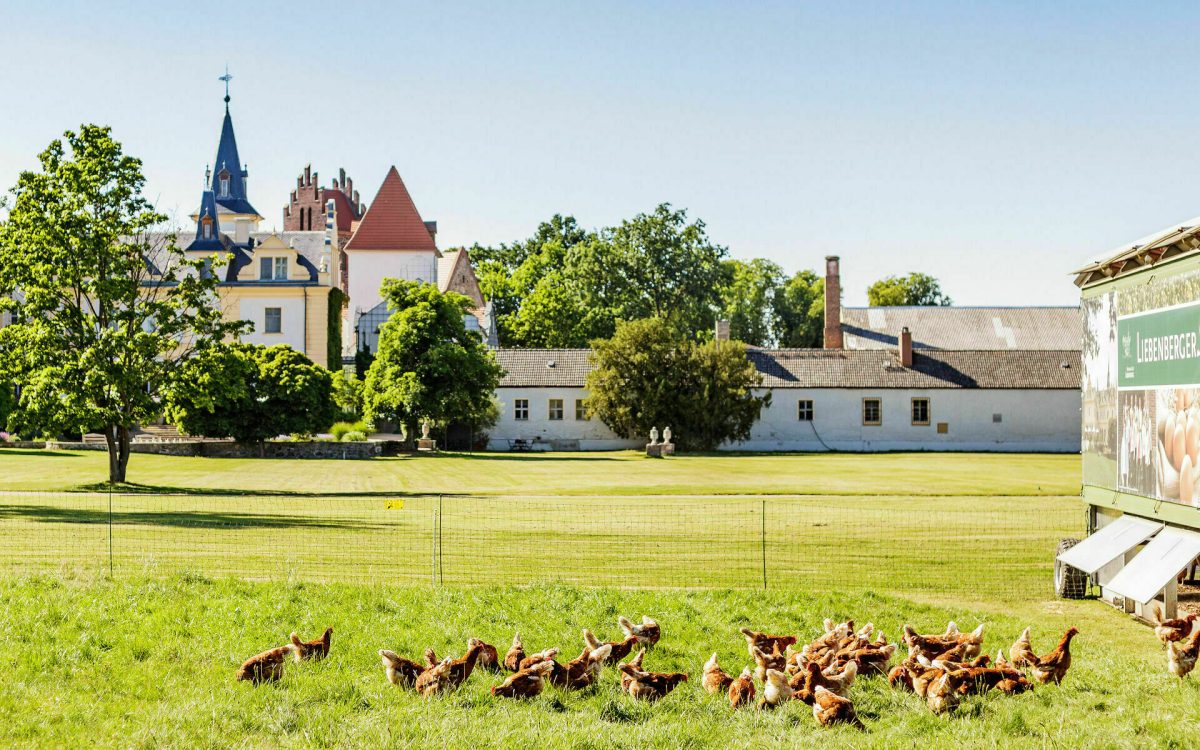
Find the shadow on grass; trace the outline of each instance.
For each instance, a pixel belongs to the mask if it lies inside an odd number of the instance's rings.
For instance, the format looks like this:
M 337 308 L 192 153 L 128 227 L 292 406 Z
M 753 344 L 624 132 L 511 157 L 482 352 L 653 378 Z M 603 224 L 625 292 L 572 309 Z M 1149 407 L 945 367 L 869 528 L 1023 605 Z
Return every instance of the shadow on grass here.
M 196 511 L 136 512 L 115 512 L 110 515 L 106 510 L 77 509 L 35 505 L 2 505 L 0 509 L 0 520 L 12 519 L 46 523 L 81 524 L 107 524 L 111 520 L 114 525 L 153 525 L 180 528 L 231 529 L 261 528 L 270 529 L 292 529 L 299 528 L 353 530 L 388 529 L 389 525 L 351 521 L 308 518 L 283 515 L 225 512 Z
M 219 488 L 209 488 L 133 483 L 111 484 L 107 482 L 97 482 L 89 484 L 77 485 L 64 493 L 105 493 L 110 491 L 121 494 L 170 495 L 192 495 L 230 497 L 279 497 L 312 498 L 334 497 L 343 498 L 397 498 L 436 497 L 440 495 L 445 497 L 470 496 L 471 493 L 445 492 L 362 491 L 334 492 L 326 491 L 316 492 L 289 490 Z
M 27 457 L 32 456 L 43 457 L 66 458 L 80 458 L 83 454 L 32 448 L 0 448 L 0 456 L 18 456 Z
M 545 452 L 532 451 L 528 452 L 463 453 L 451 453 L 447 452 L 431 455 L 430 458 L 448 458 L 479 461 L 511 460 L 515 459 L 528 460 L 540 460 L 558 462 L 597 462 L 630 461 L 629 456 L 595 455 L 578 454 L 564 455 L 560 453 L 550 454 Z

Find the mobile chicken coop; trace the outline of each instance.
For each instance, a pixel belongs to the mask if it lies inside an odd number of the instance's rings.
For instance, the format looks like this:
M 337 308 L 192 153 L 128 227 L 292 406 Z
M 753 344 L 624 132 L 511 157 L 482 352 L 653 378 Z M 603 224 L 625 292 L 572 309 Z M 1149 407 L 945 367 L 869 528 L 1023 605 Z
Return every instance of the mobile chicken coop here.
M 1081 596 L 1089 575 L 1106 601 L 1145 618 L 1151 601 L 1161 600 L 1168 617 L 1175 617 L 1180 574 L 1194 574 L 1200 551 L 1200 222 L 1200 217 L 1128 245 L 1077 272 L 1084 326 L 1082 349 L 1082 497 L 1087 505 L 1089 537 L 1077 543 L 1063 542 L 1057 556 L 1055 584 L 1061 596 Z

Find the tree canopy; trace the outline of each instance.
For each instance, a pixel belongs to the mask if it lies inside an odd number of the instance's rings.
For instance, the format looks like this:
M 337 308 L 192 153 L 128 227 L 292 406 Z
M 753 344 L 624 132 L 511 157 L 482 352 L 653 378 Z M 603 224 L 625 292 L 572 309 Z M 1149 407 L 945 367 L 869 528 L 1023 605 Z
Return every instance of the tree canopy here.
M 942 292 L 939 281 L 932 276 L 918 272 L 914 272 L 902 277 L 890 276 L 875 282 L 868 289 L 868 304 L 873 307 L 896 306 L 948 306 L 952 304 L 951 298 Z
M 166 395 L 166 415 L 187 434 L 221 438 L 230 437 L 241 442 L 260 442 L 285 434 L 310 434 L 326 430 L 337 419 L 338 413 L 333 397 L 332 376 L 328 370 L 315 364 L 303 354 L 286 345 L 264 346 L 242 343 L 231 343 L 209 348 L 184 363 L 181 376 Z
M 378 352 L 367 372 L 363 392 L 365 419 L 374 423 L 385 420 L 404 426 L 409 440 L 416 436 L 419 423 L 425 421 L 440 425 L 456 422 L 484 422 L 494 413 L 493 396 L 503 372 L 477 334 L 466 329 L 463 318 L 470 305 L 468 297 L 452 292 L 440 293 L 434 285 L 405 280 L 385 279 L 381 291 L 393 313 L 381 328 Z
M 125 481 L 131 428 L 158 415 L 160 397 L 188 358 L 212 343 L 245 329 L 245 323 L 224 321 L 216 297 L 217 277 L 201 269 L 220 265 L 220 259 L 189 259 L 176 245 L 174 236 L 155 231 L 167 221 L 143 196 L 144 179 L 141 160 L 126 154 L 106 126 L 86 125 L 51 142 L 39 156 L 40 170 L 22 172 L 4 205 L 10 210 L 0 229 L 0 304 L 13 314 L 14 324 L 0 329 L 0 380 L 8 379 L 21 385 L 19 405 L 9 421 L 25 435 L 102 431 L 109 446 L 110 482 Z
M 671 427 L 681 449 L 712 450 L 723 442 L 745 440 L 764 406 L 770 403 L 770 394 L 755 395 L 763 380 L 747 356 L 744 343 L 712 340 L 700 344 L 657 317 L 619 323 L 612 338 L 594 342 L 593 367 L 587 378 L 587 411 L 600 419 L 619 436 L 630 439 L 647 437 L 652 427 Z

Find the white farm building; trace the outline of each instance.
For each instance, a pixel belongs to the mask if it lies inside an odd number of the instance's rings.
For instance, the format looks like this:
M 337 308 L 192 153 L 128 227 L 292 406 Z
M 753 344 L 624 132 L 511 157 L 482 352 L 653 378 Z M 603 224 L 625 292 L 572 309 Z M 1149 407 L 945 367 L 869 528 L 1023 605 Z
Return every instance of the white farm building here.
M 773 396 L 746 442 L 721 446 L 728 450 L 767 451 L 887 451 L 891 450 L 1073 452 L 1080 451 L 1080 348 L 1082 325 L 1078 307 L 914 307 L 841 309 L 837 258 L 828 259 L 825 349 L 751 349 L 749 355 Z M 501 418 L 490 432 L 490 449 L 505 450 L 515 446 L 562 450 L 601 450 L 639 446 L 647 441 L 620 439 L 597 419 L 588 419 L 584 407 L 590 351 L 582 349 L 498 349 L 497 359 L 507 372 L 497 392 Z

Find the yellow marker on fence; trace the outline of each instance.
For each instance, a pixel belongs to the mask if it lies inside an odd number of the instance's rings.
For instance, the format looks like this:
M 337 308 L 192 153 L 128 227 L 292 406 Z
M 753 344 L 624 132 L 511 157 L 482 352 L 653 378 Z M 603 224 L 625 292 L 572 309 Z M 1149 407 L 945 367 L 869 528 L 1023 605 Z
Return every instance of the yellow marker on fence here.
M 404 508 L 405 500 L 388 500 L 385 507 L 389 510 L 401 510 Z

